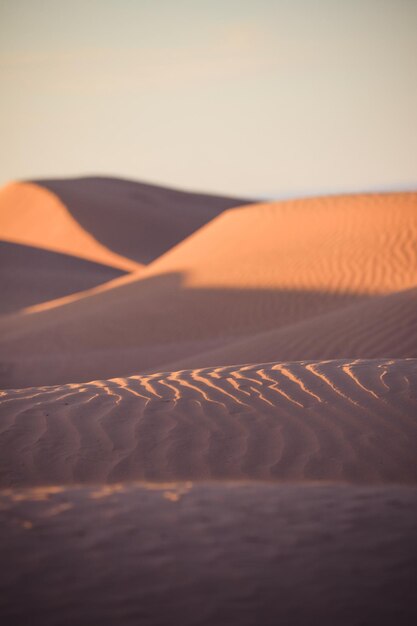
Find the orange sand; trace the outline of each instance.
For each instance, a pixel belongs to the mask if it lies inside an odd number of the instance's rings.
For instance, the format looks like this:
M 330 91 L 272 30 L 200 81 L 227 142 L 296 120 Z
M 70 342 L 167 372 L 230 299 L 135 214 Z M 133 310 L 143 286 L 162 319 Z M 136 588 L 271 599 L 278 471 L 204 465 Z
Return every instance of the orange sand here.
M 86 381 L 140 372 L 283 360 L 417 356 L 417 331 L 414 313 L 415 292 L 411 289 L 417 284 L 417 194 L 397 194 L 345 196 L 259 205 L 228 210 L 142 270 L 99 287 L 33 308 L 0 321 L 0 342 L 3 388 Z
M 0 571 L 0 615 L 3 624 L 123 624 L 292 625 L 412 624 L 417 618 L 413 580 L 417 566 L 415 523 L 417 503 L 417 193 L 348 195 L 243 206 L 244 201 L 189 193 L 115 179 L 93 178 L 13 184 L 0 191 L 0 278 L 4 297 L 0 313 L 0 506 L 2 567 Z

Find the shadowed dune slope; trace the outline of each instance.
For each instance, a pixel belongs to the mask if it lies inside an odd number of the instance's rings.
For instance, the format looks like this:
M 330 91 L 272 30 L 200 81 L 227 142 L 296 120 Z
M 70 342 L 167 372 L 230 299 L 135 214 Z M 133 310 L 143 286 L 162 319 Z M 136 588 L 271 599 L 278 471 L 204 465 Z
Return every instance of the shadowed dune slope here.
M 417 359 L 404 360 L 336 361 L 286 363 L 192 370 L 52 387 L 33 388 L 3 392 L 1 397 L 0 469 L 1 485 L 7 487 L 88 482 L 103 483 L 142 480 L 156 481 L 222 479 L 312 480 L 341 481 L 356 483 L 417 483 L 417 460 L 415 450 L 417 431 Z
M 252 342 L 251 336 L 270 331 L 279 335 L 273 356 L 269 339 L 263 343 L 268 356 L 262 354 L 262 341 L 256 351 L 256 361 L 306 358 L 302 348 L 306 338 L 312 358 L 375 357 L 391 356 L 389 349 L 398 333 L 403 345 L 406 331 L 402 324 L 386 320 L 386 310 L 391 308 L 389 296 L 393 296 L 393 310 L 408 309 L 406 323 L 413 323 L 413 291 L 406 292 L 417 284 L 417 193 L 393 193 L 329 197 L 255 205 L 225 212 L 154 262 L 139 275 L 115 280 L 111 284 L 63 301 L 51 302 L 41 310 L 5 319 L 0 323 L 2 387 L 16 387 L 106 378 L 148 370 L 160 370 L 166 363 L 182 363 L 181 359 L 191 357 L 192 368 L 205 364 L 208 352 L 222 346 L 219 362 L 208 361 L 214 365 L 251 361 L 253 352 L 238 349 L 239 360 L 228 346 L 236 342 Z M 315 336 L 298 339 L 298 325 L 309 321 L 315 329 Z M 327 328 L 332 324 L 334 343 L 329 347 Z M 388 322 L 393 333 L 388 337 L 381 331 Z M 342 339 L 346 328 L 347 345 L 337 335 L 338 323 Z M 407 348 L 407 355 L 416 355 L 412 342 Z M 337 318 L 324 318 L 322 327 L 319 320 L 332 312 Z M 344 318 L 341 310 L 349 306 Z
M 378 296 L 296 323 L 273 330 L 255 334 L 181 359 L 164 364 L 160 369 L 171 370 L 246 362 L 272 361 L 278 355 L 284 360 L 357 358 L 400 358 L 417 357 L 417 287 L 384 296 Z
M 74 256 L 54 252 L 40 248 L 0 241 L 0 291 L 2 295 L 0 303 L 0 314 L 11 313 L 43 302 L 61 297 L 90 288 L 118 277 L 125 273 L 112 267 L 96 263 Z
M 16 243 L 34 246 L 73 255 L 128 271 L 133 271 L 156 258 L 221 212 L 234 206 L 246 204 L 249 200 L 180 191 L 127 180 L 101 177 L 82 178 L 12 183 L 0 190 L 0 239 Z
M 251 201 L 242 199 L 190 192 L 133 181 L 107 177 L 82 177 L 84 178 L 42 180 L 34 181 L 41 188 L 53 193 L 65 206 L 77 223 L 108 249 L 140 264 L 148 264 L 203 225 L 225 210 Z
M 316 626 L 409 626 L 417 622 L 417 607 L 415 599 L 417 489 L 403 486 L 367 487 L 333 485 L 213 484 L 178 484 L 157 485 L 149 484 L 106 487 L 57 487 L 0 491 L 0 547 L 3 565 L 0 569 L 0 608 L 5 624 L 42 626 L 141 625 L 264 626 Z
M 126 271 L 133 271 L 138 269 L 142 266 L 136 262 L 115 253 L 103 245 L 79 224 L 72 216 L 68 209 L 55 194 L 35 184 L 15 182 L 8 185 L 0 190 L 0 239 L 13 243 L 27 245 L 78 257 L 117 268 Z

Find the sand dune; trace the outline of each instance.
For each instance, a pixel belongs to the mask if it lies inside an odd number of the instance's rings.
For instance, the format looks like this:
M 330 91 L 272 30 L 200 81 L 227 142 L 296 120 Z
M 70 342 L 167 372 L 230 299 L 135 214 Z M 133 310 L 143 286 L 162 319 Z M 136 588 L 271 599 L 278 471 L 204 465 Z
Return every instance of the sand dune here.
M 72 255 L 127 271 L 134 271 L 156 258 L 205 223 L 226 209 L 247 203 L 247 200 L 181 191 L 127 180 L 102 177 L 85 177 L 85 178 L 11 183 L 0 191 L 0 240 L 23 244 Z
M 183 359 L 173 360 L 164 364 L 161 369 L 172 370 L 244 362 L 272 361 L 278 354 L 282 359 L 290 361 L 306 359 L 337 359 L 348 357 L 352 359 L 375 358 L 385 358 L 389 356 L 393 358 L 414 357 L 417 353 L 417 287 L 384 296 L 376 296 L 309 319 L 273 330 L 255 334 L 238 340 L 232 340 L 205 352 L 199 352 Z
M 15 387 L 83 381 L 158 369 L 192 356 L 191 367 L 248 362 L 252 359 L 253 351 L 236 360 L 232 349 L 229 357 L 227 346 L 235 341 L 252 342 L 251 336 L 266 332 L 285 333 L 284 339 L 276 342 L 276 351 L 272 355 L 268 338 L 264 356 L 260 342 L 255 361 L 304 359 L 302 332 L 296 348 L 298 328 L 292 326 L 319 317 L 357 303 L 358 309 L 349 308 L 334 325 L 332 334 L 337 335 L 337 324 L 342 322 L 341 341 L 336 340 L 333 351 L 326 337 L 329 322 L 323 318 L 322 328 L 307 338 L 311 358 L 375 357 L 390 356 L 386 340 L 392 345 L 396 343 L 395 332 L 404 337 L 403 324 L 392 324 L 390 337 L 378 336 L 377 329 L 387 323 L 385 313 L 387 302 L 374 299 L 415 287 L 417 281 L 417 194 L 398 194 L 344 196 L 275 203 L 239 208 L 224 213 L 154 262 L 137 277 L 115 282 L 112 287 L 49 305 L 28 315 L 13 317 L 1 321 L 2 387 Z M 207 352 L 225 345 L 218 362 L 206 361 Z M 375 337 L 362 342 L 363 330 L 373 324 Z M 406 356 L 416 356 L 412 342 Z
M 123 272 L 107 265 L 98 264 L 75 256 L 57 253 L 52 251 L 14 243 L 0 241 L 0 290 L 2 297 L 0 304 L 0 314 L 11 313 L 80 291 L 89 289 L 100 284 L 105 283 L 123 274 Z
M 299 625 L 348 626 L 412 625 L 417 619 L 415 596 L 417 489 L 398 486 L 375 487 L 284 485 L 260 483 L 238 485 L 224 484 L 194 485 L 180 484 L 98 487 L 46 488 L 0 491 L 0 547 L 2 558 L 0 573 L 0 609 L 5 623 L 53 626 L 104 624 L 148 625 L 197 624 L 212 626 Z
M 68 209 L 55 194 L 33 183 L 11 183 L 0 191 L 0 239 L 13 243 L 27 245 L 78 257 L 117 268 L 126 271 L 133 271 L 138 269 L 142 266 L 136 262 L 115 253 L 103 245 L 79 224 L 72 216 Z
M 417 479 L 417 459 L 415 453 L 417 434 L 417 359 L 384 361 L 341 361 L 286 363 L 193 370 L 53 387 L 45 387 L 3 392 L 0 408 L 1 424 L 0 484 L 7 486 L 148 480 L 156 481 L 218 479 L 258 479 L 295 481 L 318 480 L 364 483 L 415 483 Z
M 417 510 L 417 194 L 367 194 L 261 204 L 221 212 L 238 201 L 186 193 L 110 178 L 13 184 L 0 193 L 1 280 L 4 297 L 0 327 L 0 441 L 0 551 L 0 615 L 2 624 L 106 624 L 309 625 L 409 625 L 417 620 L 414 584 L 417 556 L 415 521 Z
M 107 177 L 83 177 L 85 178 L 40 180 L 35 181 L 38 186 L 50 192 L 65 205 L 73 218 L 88 232 L 110 250 L 140 264 L 148 264 L 224 210 L 251 202 L 245 199 L 190 192 L 133 181 Z

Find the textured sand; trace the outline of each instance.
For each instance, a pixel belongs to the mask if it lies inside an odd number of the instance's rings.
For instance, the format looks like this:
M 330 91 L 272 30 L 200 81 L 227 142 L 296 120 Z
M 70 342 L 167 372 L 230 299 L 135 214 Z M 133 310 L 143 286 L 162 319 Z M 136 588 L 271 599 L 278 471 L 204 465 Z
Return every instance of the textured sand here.
M 417 353 L 417 287 L 384 296 L 373 297 L 322 315 L 280 328 L 255 334 L 241 339 L 229 340 L 219 347 L 182 359 L 171 361 L 163 365 L 162 369 L 171 370 L 190 368 L 197 364 L 204 367 L 217 364 L 246 362 L 272 361 L 278 353 L 283 360 L 316 359 L 337 359 L 345 355 L 353 359 L 364 358 L 378 358 L 390 356 L 394 358 L 415 357 Z
M 284 481 L 325 480 L 361 483 L 417 483 L 417 359 L 384 361 L 343 361 L 283 363 L 186 371 L 59 386 L 7 391 L 1 396 L 0 479 L 3 486 L 58 484 L 89 482 L 101 483 L 140 480 L 262 479 Z
M 3 298 L 0 322 L 0 582 L 0 620 L 2 625 L 169 624 L 331 626 L 411 625 L 417 621 L 415 590 L 417 560 L 417 193 L 355 195 L 232 207 L 235 201 L 113 179 L 89 179 L 13 184 L 0 193 L 0 275 Z
M 11 316 L 0 321 L 1 379 L 3 388 L 74 382 L 166 369 L 186 367 L 283 360 L 390 357 L 392 346 L 402 345 L 407 354 L 396 352 L 395 356 L 417 356 L 417 344 L 413 288 L 417 282 L 417 194 L 395 194 L 346 196 L 257 205 L 227 211 L 168 252 L 136 276 L 116 280 L 109 286 L 49 304 L 23 315 Z M 273 332 L 260 341 L 255 337 L 255 349 L 234 350 L 234 342 L 252 343 L 252 336 Z M 212 359 L 207 353 L 220 347 L 222 351 Z M 295 326 L 302 323 L 308 324 L 305 331 Z M 326 338 L 330 329 L 332 340 Z

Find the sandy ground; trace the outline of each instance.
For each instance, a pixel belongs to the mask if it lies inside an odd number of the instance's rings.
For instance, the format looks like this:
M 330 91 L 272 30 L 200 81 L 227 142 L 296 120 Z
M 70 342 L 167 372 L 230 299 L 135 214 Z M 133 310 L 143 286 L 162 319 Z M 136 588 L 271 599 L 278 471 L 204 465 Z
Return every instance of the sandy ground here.
M 145 483 L 136 486 L 43 488 L 0 492 L 1 549 L 0 590 L 1 623 L 58 626 L 102 624 L 163 625 L 174 624 L 218 626 L 299 625 L 379 626 L 410 625 L 417 620 L 417 606 L 415 601 L 417 488 L 400 486 L 364 487 L 301 484 L 293 486 L 261 483 L 239 484 L 217 483 L 195 485 L 188 483 L 154 485 Z
M 171 624 L 408 625 L 416 622 L 417 530 L 417 193 L 351 195 L 246 205 L 245 201 L 183 192 L 118 179 L 91 178 L 11 184 L 0 192 L 0 275 L 3 297 L 0 313 L 0 542 L 0 615 L 2 624 Z
M 142 480 L 154 481 L 220 479 L 311 480 L 337 480 L 358 483 L 399 483 L 412 484 L 417 482 L 417 359 L 402 360 L 338 361 L 267 364 L 252 366 L 201 369 L 67 385 L 7 391 L 1 397 L 0 486 L 13 486 L 79 483 L 103 483 Z

